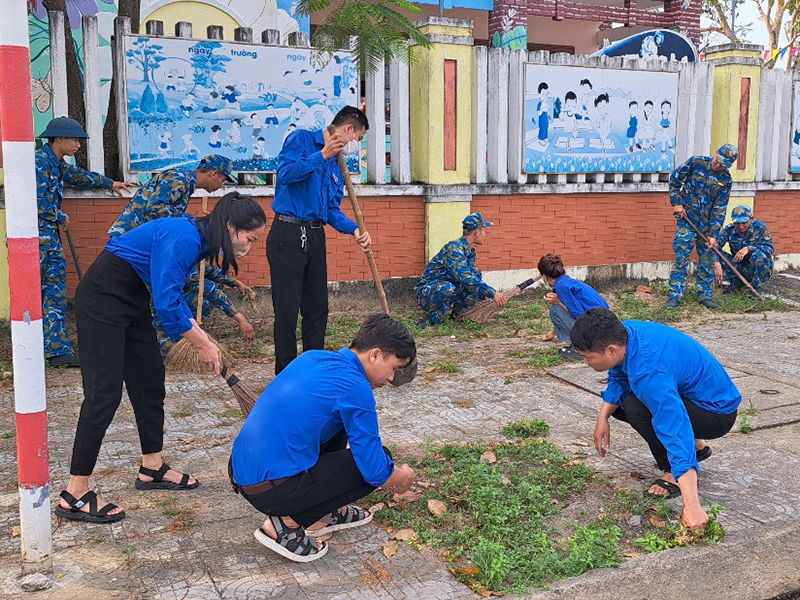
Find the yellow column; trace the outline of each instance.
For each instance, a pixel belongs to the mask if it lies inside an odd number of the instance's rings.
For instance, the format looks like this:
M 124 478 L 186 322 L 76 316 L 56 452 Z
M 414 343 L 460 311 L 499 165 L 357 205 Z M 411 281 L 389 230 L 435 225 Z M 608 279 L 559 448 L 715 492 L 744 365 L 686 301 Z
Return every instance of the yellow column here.
M 714 108 L 712 117 L 711 150 L 712 155 L 724 143 L 733 143 L 739 150 L 741 158 L 729 169 L 734 182 L 725 223 L 729 222 L 731 209 L 743 204 L 753 207 L 754 195 L 750 193 L 736 194 L 737 182 L 754 182 L 756 166 L 756 145 L 758 129 L 761 71 L 763 64 L 761 46 L 745 44 L 726 44 L 709 48 L 706 52 L 706 60 L 714 64 Z
M 449 195 L 443 196 L 427 195 L 425 199 L 425 215 L 426 233 L 425 252 L 427 262 L 448 242 L 458 238 L 462 235 L 462 221 L 471 211 L 471 195 Z

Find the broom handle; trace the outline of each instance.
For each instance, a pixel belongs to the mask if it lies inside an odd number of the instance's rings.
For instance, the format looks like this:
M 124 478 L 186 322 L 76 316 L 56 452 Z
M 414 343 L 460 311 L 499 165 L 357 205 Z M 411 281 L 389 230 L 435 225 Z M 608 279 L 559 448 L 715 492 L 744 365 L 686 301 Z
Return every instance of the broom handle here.
M 353 210 L 359 230 L 362 235 L 365 231 L 365 227 L 363 217 L 354 187 L 350 177 L 349 170 L 342 152 L 338 153 L 338 161 Z M 383 311 L 386 315 L 390 314 L 388 302 L 371 248 L 365 251 L 375 284 L 378 297 Z M 336 132 L 332 125 L 328 127 L 328 134 L 333 136 Z
M 753 288 L 749 281 L 741 275 L 734 265 L 716 245 L 713 250 L 720 258 L 755 296 L 761 301 L 763 302 L 764 300 L 763 296 Z M 686 221 L 700 239 L 708 246 L 708 239 L 685 214 L 681 218 Z
M 204 258 L 200 263 L 199 268 L 199 281 L 198 300 L 196 314 L 196 320 L 199 326 L 202 324 L 202 311 L 204 290 L 205 268 L 206 262 Z M 203 196 L 201 208 L 203 214 L 207 212 L 208 196 Z

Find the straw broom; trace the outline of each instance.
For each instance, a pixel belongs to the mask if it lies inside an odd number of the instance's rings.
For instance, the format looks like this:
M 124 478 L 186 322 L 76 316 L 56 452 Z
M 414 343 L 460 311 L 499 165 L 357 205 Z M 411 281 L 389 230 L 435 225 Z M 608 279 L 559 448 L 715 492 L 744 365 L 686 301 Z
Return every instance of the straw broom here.
M 493 299 L 485 299 L 466 310 L 460 313 L 455 317 L 458 319 L 469 319 L 479 323 L 486 323 L 502 310 L 496 304 Z M 508 290 L 502 292 L 508 301 L 509 300 L 521 294 L 523 290 L 539 281 L 542 277 L 541 275 L 535 279 L 529 279 Z
M 201 374 L 206 374 L 210 371 L 207 365 L 200 358 L 191 342 L 184 338 L 179 341 L 168 353 L 164 363 L 171 372 Z M 202 325 L 202 314 L 206 260 L 204 259 L 200 262 L 199 273 L 199 284 L 196 320 L 198 325 Z M 221 350 L 223 364 L 234 365 L 234 357 L 227 349 L 222 346 L 211 336 L 207 334 L 211 342 Z M 204 196 L 202 202 L 202 212 L 206 214 L 208 197 Z
M 221 374 L 232 391 L 245 417 L 247 417 L 256 403 L 258 396 L 247 386 L 239 379 L 237 375 L 230 370 L 228 366 L 223 363 Z

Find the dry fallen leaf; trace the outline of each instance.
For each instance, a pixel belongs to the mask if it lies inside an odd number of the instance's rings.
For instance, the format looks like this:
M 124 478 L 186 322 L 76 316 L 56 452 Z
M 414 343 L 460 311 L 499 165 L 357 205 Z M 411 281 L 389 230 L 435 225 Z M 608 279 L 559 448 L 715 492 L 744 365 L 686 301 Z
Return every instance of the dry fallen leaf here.
M 636 294 L 652 294 L 653 292 L 653 288 L 651 287 L 646 286 L 642 285 L 638 285 L 636 289 Z
M 410 529 L 404 529 L 400 530 L 394 531 L 389 534 L 389 538 L 394 540 L 403 541 L 416 541 L 419 537 L 417 533 Z
M 666 521 L 658 515 L 651 515 L 649 518 L 650 523 L 654 526 L 658 528 L 666 528 Z
M 640 556 L 640 553 L 626 553 L 625 556 L 627 558 L 636 558 Z
M 383 546 L 383 553 L 386 558 L 392 558 L 396 553 L 398 549 L 399 545 L 399 541 L 387 541 Z
M 455 575 L 462 575 L 470 577 L 476 577 L 480 572 L 480 568 L 475 566 L 470 567 L 466 567 L 455 569 L 451 569 L 451 572 Z
M 447 507 L 444 503 L 439 500 L 433 499 L 429 499 L 427 505 L 430 512 L 435 516 L 440 516 L 447 513 Z
M 480 457 L 479 462 L 483 463 L 485 462 L 489 464 L 493 464 L 497 462 L 497 458 L 495 454 L 490 451 L 485 451 Z
M 415 502 L 421 497 L 422 493 L 421 491 L 411 489 L 401 494 L 394 494 L 392 497 L 392 501 L 397 502 Z
M 384 509 L 387 506 L 383 503 L 378 503 L 368 508 L 368 511 L 373 514 L 374 514 L 379 511 Z
M 11 530 L 11 535 L 12 537 L 16 537 L 20 536 L 21 532 L 20 526 L 13 526 Z
M 501 480 L 501 483 L 505 485 L 511 484 L 510 483 L 510 479 L 507 477 L 503 476 Z
M 474 591 L 481 596 L 485 598 L 488 598 L 493 596 L 498 597 L 505 595 L 503 592 L 493 591 L 483 586 L 479 586 Z
M 543 464 L 548 465 L 549 465 L 550 461 L 550 460 L 546 458 L 542 460 Z
M 579 459 L 574 459 L 568 462 L 567 462 L 565 466 L 574 466 L 582 464 L 583 461 Z
M 570 444 L 584 447 L 588 447 L 589 445 L 590 444 L 586 441 L 582 440 L 573 440 Z
M 416 481 L 415 484 L 416 485 L 426 488 L 432 487 L 434 484 L 430 482 L 420 481 Z

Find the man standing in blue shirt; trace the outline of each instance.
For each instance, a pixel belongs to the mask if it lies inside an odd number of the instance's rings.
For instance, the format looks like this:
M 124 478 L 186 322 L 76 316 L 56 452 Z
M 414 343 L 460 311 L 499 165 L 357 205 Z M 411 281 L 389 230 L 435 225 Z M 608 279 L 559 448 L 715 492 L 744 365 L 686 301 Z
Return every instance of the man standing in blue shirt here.
M 234 442 L 229 471 L 233 488 L 267 518 L 254 535 L 264 546 L 293 561 L 308 562 L 322 557 L 328 551 L 324 542 L 316 544 L 305 536 L 320 536 L 334 531 L 364 525 L 373 519 L 369 512 L 348 504 L 364 497 L 378 487 L 389 487 L 400 493 L 409 489 L 415 478 L 414 471 L 406 464 L 396 465 L 381 441 L 373 389 L 381 387 L 392 381 L 395 372 L 413 360 L 416 354 L 415 343 L 405 326 L 385 315 L 374 315 L 366 320 L 350 346 L 336 353 L 325 351 L 309 351 L 294 360 L 270 384 L 260 397 Z
M 704 530 L 708 517 L 698 499 L 698 462 L 710 456 L 711 450 L 703 440 L 718 438 L 728 433 L 735 423 L 741 395 L 721 364 L 707 349 L 686 334 L 662 324 L 630 320 L 623 323 L 608 309 L 596 308 L 588 311 L 576 321 L 571 334 L 572 343 L 594 371 L 608 371 L 608 388 L 602 393 L 603 401 L 594 431 L 594 443 L 599 454 L 604 457 L 610 446 L 610 415 L 629 423 L 647 443 L 663 476 L 654 482 L 645 495 L 651 497 L 669 497 L 679 495 L 683 497 L 682 523 L 692 530 Z
M 302 338 L 304 351 L 323 348 L 328 315 L 326 244 L 324 225 L 329 224 L 341 233 L 353 236 L 365 251 L 371 246 L 371 238 L 368 232 L 360 232 L 356 223 L 345 216 L 340 207 L 343 196 L 344 179 L 337 158 L 340 152 L 347 154 L 358 152 L 361 140 L 369 127 L 366 116 L 360 110 L 348 106 L 339 111 L 332 123 L 335 132 L 298 130 L 287 137 L 278 158 L 276 189 L 272 207 L 275 217 L 267 239 L 267 255 L 270 267 L 272 300 L 274 312 L 275 372 L 280 373 L 297 355 L 296 329 L 298 313 L 302 316 Z
M 538 270 L 554 291 L 546 294 L 545 299 L 550 305 L 550 317 L 556 332 L 557 337 L 560 342 L 570 342 L 570 334 L 576 319 L 592 308 L 609 308 L 608 304 L 592 287 L 585 283 L 567 276 L 561 258 L 553 254 L 547 254 L 541 258 L 538 264 Z M 582 356 L 571 346 L 560 349 L 560 353 L 566 358 L 574 360 L 580 360 Z
M 741 204 L 733 209 L 731 215 L 731 223 L 722 230 L 718 239 L 719 248 L 729 245 L 729 253 L 725 254 L 736 266 L 737 271 L 759 292 L 761 285 L 770 279 L 774 264 L 774 247 L 772 237 L 768 227 L 764 222 L 754 219 L 752 208 Z M 718 257 L 715 266 L 715 279 L 720 285 L 724 279 L 730 284 L 724 293 L 733 293 L 741 289 L 743 285 L 740 279 L 736 277 L 727 265 L 723 265 Z

